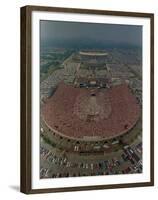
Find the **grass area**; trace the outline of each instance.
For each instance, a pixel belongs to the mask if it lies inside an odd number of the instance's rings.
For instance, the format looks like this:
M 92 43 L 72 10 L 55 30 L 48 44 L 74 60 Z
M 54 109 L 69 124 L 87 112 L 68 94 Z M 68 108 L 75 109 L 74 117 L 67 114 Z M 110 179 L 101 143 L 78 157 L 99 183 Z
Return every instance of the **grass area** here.
M 49 138 L 42 134 L 41 136 L 45 142 L 53 147 L 56 147 L 56 144 L 51 140 Z
M 63 65 L 62 67 L 61 64 L 59 64 L 55 66 L 50 67 L 52 66 L 50 66 L 46 73 L 40 73 L 40 82 L 44 81 L 45 79 L 55 71 L 59 69 L 63 69 Z
M 46 52 L 42 55 L 40 55 L 41 60 L 43 61 L 47 61 L 48 62 L 42 65 L 41 63 L 40 68 L 40 82 L 41 82 L 54 72 L 54 71 L 58 69 L 62 69 L 63 68 L 62 63 L 68 58 L 69 58 L 70 54 L 71 56 L 73 52 L 72 50 L 68 50 L 63 53 L 57 53 L 59 52 L 54 53 L 53 51 L 53 53 L 49 52 L 49 53 Z
M 142 80 L 142 76 L 137 72 L 133 69 L 131 68 L 133 67 L 129 67 L 127 64 L 126 66 L 129 70 L 129 71 L 135 75 L 139 80 Z

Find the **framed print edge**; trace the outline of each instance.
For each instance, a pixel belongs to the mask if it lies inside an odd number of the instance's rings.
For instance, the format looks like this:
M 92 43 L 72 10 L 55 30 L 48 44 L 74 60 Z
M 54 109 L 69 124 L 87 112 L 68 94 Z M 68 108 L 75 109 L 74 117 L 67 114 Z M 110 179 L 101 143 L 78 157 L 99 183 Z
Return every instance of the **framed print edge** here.
M 150 21 L 150 56 L 151 60 L 150 67 L 150 81 L 151 79 L 150 88 L 151 86 L 150 91 L 150 121 L 151 125 L 150 130 L 151 137 L 150 146 L 150 154 L 151 160 L 150 167 L 151 183 L 153 186 L 154 184 L 154 14 L 151 14 Z
M 79 191 L 88 190 L 94 190 L 109 189 L 122 188 L 135 187 L 154 186 L 154 14 L 150 13 L 125 12 L 119 11 L 92 10 L 87 9 L 65 8 L 50 7 L 36 6 L 26 6 L 21 8 L 21 28 L 20 26 L 21 33 L 21 37 L 20 41 L 21 47 L 21 79 L 20 83 L 21 91 L 21 115 L 20 119 L 21 123 L 20 131 L 21 129 L 20 142 L 20 191 L 26 194 L 42 193 L 59 192 Z M 96 14 L 111 15 L 122 16 L 141 17 L 145 17 L 150 18 L 150 56 L 151 60 L 150 67 L 150 74 L 151 80 L 150 87 L 150 120 L 151 124 L 150 141 L 150 181 L 148 182 L 115 184 L 103 185 L 98 185 L 70 187 L 51 188 L 43 189 L 32 189 L 31 160 L 31 151 L 32 147 L 31 140 L 32 114 L 31 116 L 32 111 L 31 104 L 32 106 L 31 98 L 32 84 L 31 61 L 32 48 L 31 37 L 31 17 L 32 11 L 50 11 L 62 12 L 75 13 Z
M 21 44 L 21 78 L 20 76 L 21 82 L 21 89 L 20 87 L 21 93 L 21 124 L 20 131 L 21 129 L 20 148 L 21 148 L 20 155 L 20 161 L 21 165 L 20 168 L 21 172 L 20 177 L 20 191 L 24 193 L 30 193 L 31 189 L 31 13 L 29 13 L 29 11 L 28 7 L 22 7 L 21 10 L 21 38 L 20 42 Z

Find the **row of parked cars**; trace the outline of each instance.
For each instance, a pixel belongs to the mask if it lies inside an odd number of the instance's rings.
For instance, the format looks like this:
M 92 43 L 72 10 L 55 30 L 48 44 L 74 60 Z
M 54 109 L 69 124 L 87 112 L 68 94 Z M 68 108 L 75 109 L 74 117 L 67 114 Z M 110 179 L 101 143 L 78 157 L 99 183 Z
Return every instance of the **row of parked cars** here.
M 115 157 L 114 157 L 110 159 L 92 162 L 82 161 L 84 162 L 78 161 L 70 161 L 65 155 L 59 156 L 58 156 L 54 153 L 42 147 L 40 149 L 41 156 L 45 159 L 52 164 L 49 166 L 56 165 L 57 167 L 61 167 L 67 171 L 66 176 L 66 177 L 71 175 L 71 169 L 75 169 L 77 174 L 79 174 L 78 176 L 85 175 L 80 173 L 84 171 L 89 175 L 93 174 L 96 175 L 100 175 L 97 173 L 104 174 L 120 174 L 137 173 L 141 173 L 142 171 L 142 164 L 141 155 L 142 145 L 141 143 L 137 145 L 136 144 L 135 148 L 128 146 L 128 145 L 123 148 L 123 152 L 119 158 Z M 41 169 L 41 176 L 48 176 L 49 170 L 47 170 Z M 65 175 L 59 175 L 55 174 L 51 176 L 53 176 L 61 177 L 65 176 Z M 72 176 L 77 176 L 73 174 Z

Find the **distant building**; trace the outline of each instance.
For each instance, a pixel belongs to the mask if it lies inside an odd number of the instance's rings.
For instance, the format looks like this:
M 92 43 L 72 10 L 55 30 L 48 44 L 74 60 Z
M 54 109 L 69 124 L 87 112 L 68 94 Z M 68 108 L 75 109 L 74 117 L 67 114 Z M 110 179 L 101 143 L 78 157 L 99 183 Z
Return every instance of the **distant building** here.
M 85 64 L 86 65 L 87 65 L 92 68 L 95 67 L 102 66 L 106 65 L 107 61 L 107 59 L 108 53 L 104 51 L 80 51 L 79 53 L 81 61 L 81 63 Z

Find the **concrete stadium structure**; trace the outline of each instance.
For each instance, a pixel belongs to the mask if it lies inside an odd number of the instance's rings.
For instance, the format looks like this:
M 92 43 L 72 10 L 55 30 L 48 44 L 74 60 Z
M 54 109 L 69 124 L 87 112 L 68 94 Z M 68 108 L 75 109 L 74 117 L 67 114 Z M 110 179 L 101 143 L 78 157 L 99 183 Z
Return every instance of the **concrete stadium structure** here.
M 113 87 L 107 90 L 105 89 L 95 89 L 75 88 L 71 86 L 61 83 L 53 96 L 47 100 L 43 107 L 42 111 L 42 115 L 45 122 L 50 129 L 54 132 L 64 137 L 83 141 L 84 140 L 89 141 L 106 140 L 114 138 L 119 136 L 127 132 L 135 125 L 139 118 L 140 114 L 140 110 L 139 105 L 135 97 L 130 90 L 126 84 L 118 86 Z
M 41 111 L 41 117 L 44 124 L 49 130 L 47 134 L 51 139 L 54 134 L 58 136 L 73 143 L 79 142 L 81 144 L 87 142 L 91 143 L 98 142 L 112 142 L 116 139 L 118 140 L 129 133 L 137 123 L 141 115 L 141 110 L 139 103 L 129 87 L 129 85 L 125 83 L 121 83 L 120 85 L 112 85 L 111 81 L 111 77 L 107 76 L 100 78 L 96 77 L 95 70 L 99 67 L 105 65 L 106 67 L 106 61 L 108 53 L 104 51 L 80 51 L 79 54 L 82 63 L 87 65 L 92 73 L 91 77 L 76 77 L 76 84 L 67 84 L 62 81 L 58 85 L 56 90 L 51 97 L 48 98 L 42 106 Z M 107 74 L 110 70 L 106 68 Z

